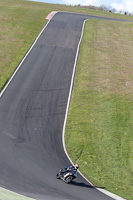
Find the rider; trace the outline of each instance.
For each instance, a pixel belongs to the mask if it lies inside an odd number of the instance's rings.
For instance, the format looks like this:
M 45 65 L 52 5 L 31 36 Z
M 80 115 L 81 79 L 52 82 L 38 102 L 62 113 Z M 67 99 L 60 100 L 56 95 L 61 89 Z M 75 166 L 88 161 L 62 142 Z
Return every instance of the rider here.
M 80 167 L 78 166 L 80 165 L 76 164 L 73 166 L 69 166 L 67 169 L 67 171 L 69 171 L 73 169 L 76 170 Z
M 69 166 L 68 168 L 64 168 L 64 171 L 62 168 L 60 172 L 62 176 L 65 172 L 67 172 L 72 170 L 76 170 L 76 172 L 79 167 L 79 166 L 80 165 L 76 164 L 73 166 Z

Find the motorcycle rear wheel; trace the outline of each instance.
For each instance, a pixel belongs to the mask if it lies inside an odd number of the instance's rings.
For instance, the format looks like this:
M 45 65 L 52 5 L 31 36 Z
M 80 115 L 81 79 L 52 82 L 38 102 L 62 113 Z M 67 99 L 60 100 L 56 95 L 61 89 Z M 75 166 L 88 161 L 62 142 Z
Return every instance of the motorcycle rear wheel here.
M 67 176 L 69 177 L 66 177 L 65 181 L 64 179 L 65 183 L 67 183 L 67 184 L 71 182 L 73 178 L 72 176 Z

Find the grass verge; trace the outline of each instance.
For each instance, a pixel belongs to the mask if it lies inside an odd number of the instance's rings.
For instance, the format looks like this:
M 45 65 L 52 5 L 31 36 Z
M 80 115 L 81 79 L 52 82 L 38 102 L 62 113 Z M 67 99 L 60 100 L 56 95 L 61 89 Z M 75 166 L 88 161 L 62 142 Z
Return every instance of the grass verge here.
M 0 188 L 0 200 L 35 200 L 30 198 L 29 198 L 15 193 L 10 191 L 3 188 Z
M 127 199 L 133 199 L 133 192 L 132 194 L 133 184 L 132 180 L 133 174 L 133 125 L 132 121 L 133 117 L 133 56 L 133 24 L 131 23 L 109 21 L 97 20 L 87 20 L 85 27 L 84 34 L 80 49 L 80 54 L 77 67 L 74 88 L 71 101 L 66 128 L 66 146 L 69 154 L 73 161 L 79 163 L 81 172 L 95 185 L 103 187 L 112 192 Z

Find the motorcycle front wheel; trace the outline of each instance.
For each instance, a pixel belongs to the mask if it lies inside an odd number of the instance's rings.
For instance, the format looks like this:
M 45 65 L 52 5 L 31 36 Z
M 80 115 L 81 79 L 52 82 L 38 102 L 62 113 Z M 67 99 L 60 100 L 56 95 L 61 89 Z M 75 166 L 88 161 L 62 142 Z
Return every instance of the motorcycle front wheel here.
M 57 179 L 61 179 L 60 178 L 59 172 L 56 176 Z

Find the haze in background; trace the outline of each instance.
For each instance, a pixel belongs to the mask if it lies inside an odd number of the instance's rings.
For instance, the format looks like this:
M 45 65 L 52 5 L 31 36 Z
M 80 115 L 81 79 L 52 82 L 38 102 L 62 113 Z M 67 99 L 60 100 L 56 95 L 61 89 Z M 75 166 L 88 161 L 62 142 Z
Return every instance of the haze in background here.
M 83 0 L 85 1 L 81 0 L 33 0 L 31 1 L 36 1 L 50 3 L 59 4 L 76 5 L 80 4 L 81 5 L 90 5 L 99 6 L 103 5 L 108 7 L 109 8 L 116 9 L 117 11 L 121 11 L 121 10 L 131 13 L 133 13 L 133 0 Z

